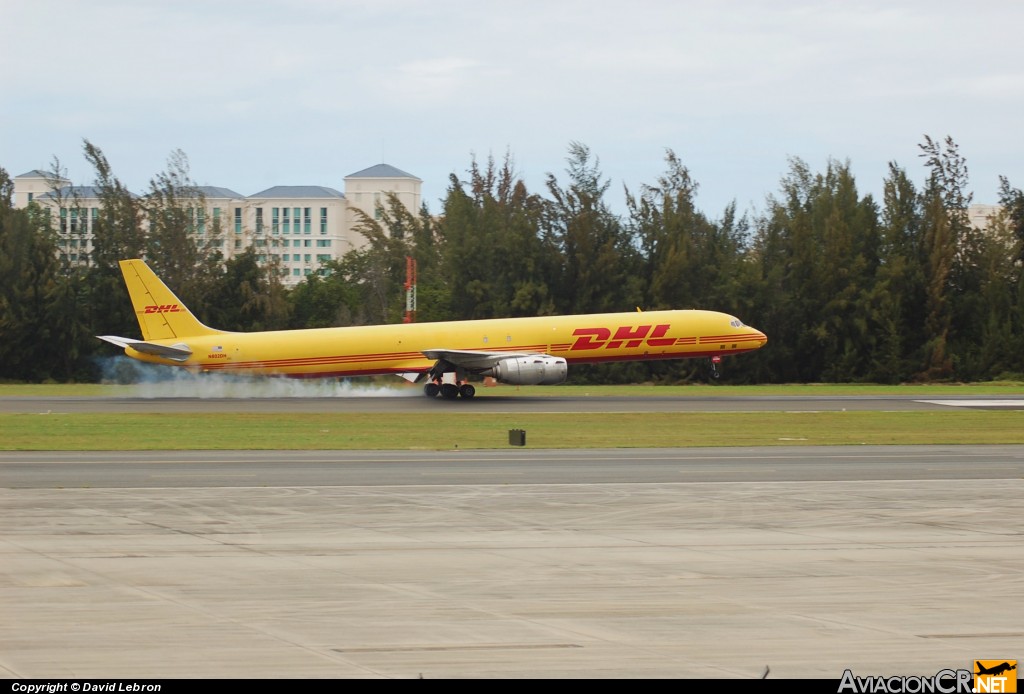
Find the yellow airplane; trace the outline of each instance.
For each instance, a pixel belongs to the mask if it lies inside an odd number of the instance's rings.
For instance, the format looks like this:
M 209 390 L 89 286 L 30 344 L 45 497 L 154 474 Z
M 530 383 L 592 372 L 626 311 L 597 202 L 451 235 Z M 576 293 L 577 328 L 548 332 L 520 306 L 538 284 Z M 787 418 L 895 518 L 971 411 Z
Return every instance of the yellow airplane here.
M 566 381 L 567 364 L 710 357 L 715 378 L 721 357 L 755 350 L 766 344 L 767 336 L 725 313 L 699 310 L 679 310 L 517 318 L 236 333 L 213 329 L 203 325 L 141 259 L 119 261 L 144 340 L 110 336 L 98 338 L 123 348 L 129 357 L 152 363 L 180 366 L 198 372 L 274 375 L 305 378 L 397 374 L 414 383 L 425 379 L 424 392 L 428 397 L 473 398 L 476 389 L 466 379 L 471 374 L 514 385 L 553 385 Z

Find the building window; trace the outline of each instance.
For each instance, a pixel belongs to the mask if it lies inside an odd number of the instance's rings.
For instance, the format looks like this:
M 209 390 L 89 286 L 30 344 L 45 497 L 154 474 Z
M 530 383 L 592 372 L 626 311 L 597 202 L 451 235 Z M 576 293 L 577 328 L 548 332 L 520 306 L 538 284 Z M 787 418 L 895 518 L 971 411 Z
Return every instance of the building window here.
M 320 232 L 323 236 L 327 234 L 327 208 L 323 207 L 325 208 L 320 208 Z
M 303 245 L 305 247 L 311 247 L 312 245 L 312 241 L 309 239 L 305 239 Z
M 280 208 L 274 207 L 272 210 L 272 234 L 278 236 L 280 228 L 279 219 L 279 214 Z
M 236 207 L 234 210 L 234 225 L 236 234 L 242 234 L 242 208 Z
M 256 227 L 255 234 L 263 234 L 264 230 L 263 212 L 263 208 L 259 207 L 255 209 L 256 215 Z
M 332 245 L 332 241 L 329 239 L 318 239 L 317 242 L 317 247 L 322 248 L 330 248 Z
M 283 234 L 290 234 L 290 208 L 283 208 L 282 213 L 282 228 Z
M 311 208 L 304 208 L 304 223 L 303 234 L 311 234 Z

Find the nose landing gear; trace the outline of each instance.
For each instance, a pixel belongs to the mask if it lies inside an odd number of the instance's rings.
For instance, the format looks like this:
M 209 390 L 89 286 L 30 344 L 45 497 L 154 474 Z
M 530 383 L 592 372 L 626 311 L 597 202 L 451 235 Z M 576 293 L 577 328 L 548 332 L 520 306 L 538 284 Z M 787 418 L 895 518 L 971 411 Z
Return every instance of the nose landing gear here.
M 721 362 L 721 356 L 716 355 L 711 357 L 710 362 L 710 375 L 712 379 L 717 380 L 721 378 L 721 373 L 718 368 L 718 366 Z

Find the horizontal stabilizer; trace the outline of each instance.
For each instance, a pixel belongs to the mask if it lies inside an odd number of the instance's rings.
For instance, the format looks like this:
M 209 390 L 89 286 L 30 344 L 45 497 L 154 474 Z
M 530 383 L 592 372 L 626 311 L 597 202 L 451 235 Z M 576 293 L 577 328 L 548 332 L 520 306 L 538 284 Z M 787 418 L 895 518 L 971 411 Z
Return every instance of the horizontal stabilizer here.
M 100 339 L 123 348 L 131 348 L 139 352 L 177 361 L 185 361 L 192 353 L 188 346 L 182 343 L 169 346 L 150 342 L 115 336 L 96 336 Z

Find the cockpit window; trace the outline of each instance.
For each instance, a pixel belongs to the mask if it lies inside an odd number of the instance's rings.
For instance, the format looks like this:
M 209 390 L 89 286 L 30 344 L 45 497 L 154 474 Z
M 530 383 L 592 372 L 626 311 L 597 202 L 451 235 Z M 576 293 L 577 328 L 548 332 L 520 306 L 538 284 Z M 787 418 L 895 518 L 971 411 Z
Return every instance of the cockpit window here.
M 733 318 L 730 322 L 730 326 L 736 328 L 740 328 L 744 327 L 744 324 L 740 320 Z

